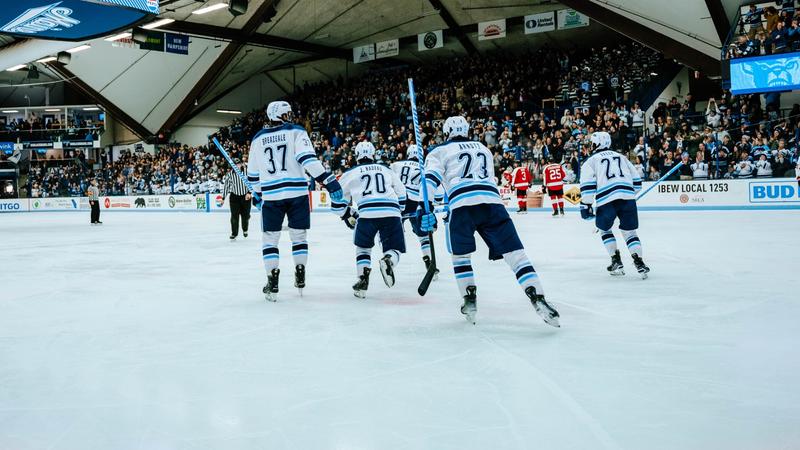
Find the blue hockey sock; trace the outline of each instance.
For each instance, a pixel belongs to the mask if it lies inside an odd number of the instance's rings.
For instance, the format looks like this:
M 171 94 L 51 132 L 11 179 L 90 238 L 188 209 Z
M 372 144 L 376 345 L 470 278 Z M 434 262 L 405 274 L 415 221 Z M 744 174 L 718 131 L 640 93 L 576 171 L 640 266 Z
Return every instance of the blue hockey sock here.
M 369 248 L 356 247 L 356 260 L 357 276 L 363 275 L 365 268 L 371 268 L 371 249 Z
M 308 244 L 306 238 L 307 230 L 293 229 L 289 228 L 289 232 L 292 242 L 292 253 L 295 265 L 307 265 L 308 255 Z
M 280 232 L 273 232 L 270 231 L 262 233 L 262 256 L 265 268 L 268 275 L 274 269 L 279 267 L 279 253 L 278 244 L 280 237 Z
M 454 272 L 459 291 L 462 297 L 466 295 L 466 288 L 469 286 L 475 286 L 475 282 L 473 270 L 471 263 L 471 255 L 452 255 L 452 260 Z
M 611 230 L 605 231 L 601 229 L 601 238 L 606 249 L 609 255 L 613 256 L 617 250 L 617 243 L 613 233 Z
M 514 272 L 518 282 L 524 291 L 528 287 L 534 287 L 537 294 L 544 295 L 543 289 L 539 277 L 524 250 L 521 249 L 507 253 L 503 257 L 506 262 Z
M 629 250 L 632 255 L 636 254 L 640 257 L 644 256 L 643 255 L 642 246 L 637 234 L 636 230 L 620 230 L 625 240 Z

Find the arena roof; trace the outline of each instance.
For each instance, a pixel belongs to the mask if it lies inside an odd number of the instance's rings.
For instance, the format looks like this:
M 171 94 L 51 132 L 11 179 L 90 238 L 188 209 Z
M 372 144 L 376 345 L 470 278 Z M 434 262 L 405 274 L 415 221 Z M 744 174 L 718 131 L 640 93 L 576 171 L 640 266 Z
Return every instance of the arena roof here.
M 507 47 L 590 43 L 603 27 L 570 30 L 570 35 L 508 33 L 507 39 L 485 41 L 477 40 L 477 22 L 509 17 L 521 24 L 523 15 L 572 7 L 610 28 L 657 49 L 682 62 L 712 75 L 719 72 L 719 48 L 739 3 L 732 0 L 687 0 L 667 2 L 660 0 L 597 0 L 525 1 L 502 4 L 488 0 L 250 0 L 247 13 L 234 17 L 225 8 L 199 16 L 192 11 L 220 1 L 162 0 L 160 17 L 175 21 L 158 29 L 191 35 L 189 55 L 183 56 L 128 48 L 99 39 L 89 42 L 92 50 L 74 54 L 70 64 L 47 63 L 54 76 L 72 80 L 77 89 L 96 100 L 139 136 L 173 131 L 191 119 L 228 103 L 245 110 L 288 92 L 294 84 L 355 74 L 372 67 L 393 65 L 456 54 L 479 53 Z M 24 42 L 0 35 L 0 65 L 24 64 L 57 51 L 60 46 L 49 41 Z M 362 64 L 352 64 L 352 47 L 394 38 L 400 39 L 400 53 L 395 57 Z M 445 29 L 445 48 L 425 52 L 416 51 L 416 33 Z M 249 89 L 250 95 L 235 94 L 236 89 Z M 32 49 L 41 49 L 42 54 L 34 56 Z M 260 95 L 252 95 L 256 85 Z M 252 104 L 240 102 L 248 97 Z

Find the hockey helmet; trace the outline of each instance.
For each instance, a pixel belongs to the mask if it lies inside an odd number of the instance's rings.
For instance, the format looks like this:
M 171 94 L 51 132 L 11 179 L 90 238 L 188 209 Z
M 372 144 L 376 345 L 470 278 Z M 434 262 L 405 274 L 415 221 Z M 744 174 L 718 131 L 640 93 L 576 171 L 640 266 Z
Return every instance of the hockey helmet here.
M 453 116 L 446 119 L 443 128 L 443 132 L 446 138 L 451 139 L 457 136 L 468 137 L 469 128 L 469 124 L 466 119 L 462 116 Z
M 374 145 L 368 141 L 362 141 L 357 144 L 355 150 L 356 160 L 359 161 L 363 159 L 368 159 L 374 161 L 375 149 Z
M 274 101 L 268 104 L 267 111 L 267 115 L 270 121 L 276 122 L 280 122 L 291 121 L 291 117 L 292 111 L 291 107 L 289 103 L 285 101 Z
M 597 131 L 592 134 L 590 138 L 595 150 L 597 151 L 605 149 L 610 149 L 611 145 L 611 137 L 608 132 L 601 131 Z

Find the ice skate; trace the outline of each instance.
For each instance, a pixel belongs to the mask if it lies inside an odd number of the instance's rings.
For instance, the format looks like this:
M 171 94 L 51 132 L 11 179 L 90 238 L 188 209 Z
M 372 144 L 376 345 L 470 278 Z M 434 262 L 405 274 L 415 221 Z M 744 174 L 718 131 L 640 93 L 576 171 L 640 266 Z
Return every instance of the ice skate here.
M 463 298 L 464 302 L 461 308 L 461 313 L 465 315 L 466 320 L 474 325 L 476 322 L 476 315 L 477 311 L 476 302 L 476 286 L 469 286 L 466 288 L 467 294 Z
M 536 311 L 548 325 L 555 327 L 560 327 L 559 318 L 559 313 L 551 306 L 546 302 L 544 296 L 536 294 L 536 289 L 532 286 L 525 289 L 525 293 L 529 298 Z
M 650 269 L 644 262 L 640 256 L 636 254 L 632 254 L 632 257 L 637 270 L 640 275 L 642 279 L 647 279 Z
M 236 240 L 236 236 L 234 235 L 230 235 L 229 238 L 230 242 L 232 242 Z
M 554 218 L 559 216 L 559 212 L 556 210 L 555 209 L 552 215 L 553 218 L 554 216 Z
M 277 301 L 278 288 L 279 280 L 280 269 L 275 268 L 271 272 L 268 276 L 267 285 L 265 285 L 262 291 L 264 294 L 267 301 L 273 302 Z
M 302 296 L 303 289 L 305 288 L 305 266 L 302 264 L 298 264 L 295 269 L 295 287 L 298 288 L 300 295 Z
M 369 282 L 369 278 L 371 270 L 370 268 L 365 268 L 362 275 L 360 275 L 357 282 L 353 286 L 354 296 L 362 299 L 366 297 L 366 292 L 368 289 Z
M 616 251 L 611 260 L 611 264 L 607 268 L 608 272 L 613 276 L 621 276 L 625 275 L 624 271 L 624 267 L 622 263 L 621 258 L 619 251 Z
M 248 237 L 248 232 L 246 231 L 243 232 L 243 237 L 246 238 Z
M 431 258 L 428 256 L 423 256 L 423 260 L 426 268 L 426 271 L 430 266 L 431 262 Z M 433 279 L 434 281 L 438 279 L 439 270 L 437 267 L 435 270 Z
M 561 216 L 563 217 L 565 214 L 564 209 L 563 207 L 559 207 L 559 211 Z
M 387 287 L 391 287 L 395 284 L 395 279 L 393 271 L 393 267 L 390 255 L 385 255 L 380 261 L 380 270 L 384 281 Z

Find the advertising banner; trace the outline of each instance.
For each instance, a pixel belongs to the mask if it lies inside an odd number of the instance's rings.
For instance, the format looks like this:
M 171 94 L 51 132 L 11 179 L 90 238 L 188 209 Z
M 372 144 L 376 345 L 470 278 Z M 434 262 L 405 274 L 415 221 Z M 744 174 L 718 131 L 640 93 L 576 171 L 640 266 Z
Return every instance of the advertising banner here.
M 554 31 L 556 29 L 555 16 L 555 12 L 550 12 L 534 14 L 525 16 L 524 19 L 525 34 L 530 34 Z
M 0 214 L 8 213 L 25 212 L 29 211 L 29 203 L 28 199 L 0 199 Z
M 505 19 L 500 19 L 484 22 L 480 22 L 478 26 L 478 40 L 487 40 L 505 38 L 507 32 Z
M 46 198 L 36 198 L 30 199 L 30 211 L 62 211 L 77 210 L 81 209 L 81 198 L 77 197 L 50 197 Z M 87 200 L 86 205 L 87 209 L 89 205 Z
M 787 180 L 758 180 L 749 182 L 749 203 L 760 204 L 800 203 L 800 187 L 797 181 L 789 179 Z
M 418 34 L 418 51 L 425 51 L 438 48 L 442 48 L 444 46 L 443 31 L 441 30 L 437 30 L 424 33 Z
M 353 48 L 353 57 L 354 63 L 358 63 L 375 60 L 375 44 L 369 44 L 367 45 L 361 46 Z
M 380 59 L 381 58 L 391 57 L 399 55 L 399 39 L 393 39 L 376 43 L 376 58 Z
M 557 21 L 558 29 L 563 30 L 589 26 L 589 17 L 571 9 L 557 10 Z

